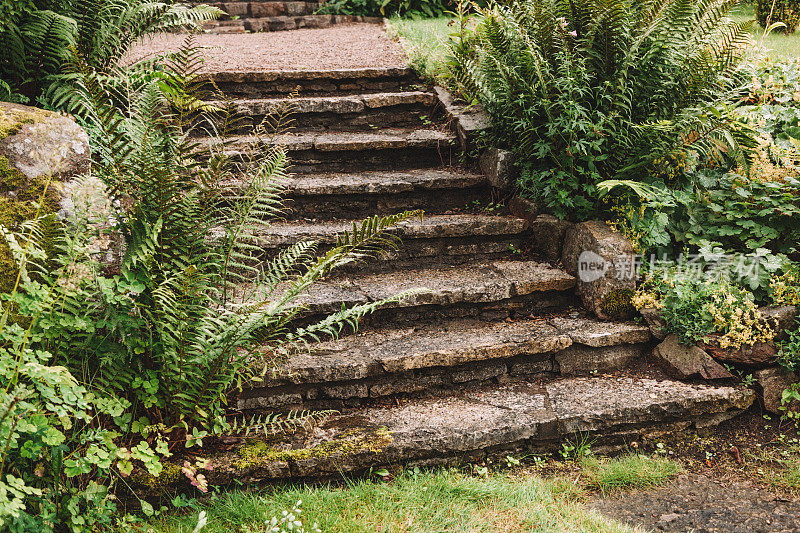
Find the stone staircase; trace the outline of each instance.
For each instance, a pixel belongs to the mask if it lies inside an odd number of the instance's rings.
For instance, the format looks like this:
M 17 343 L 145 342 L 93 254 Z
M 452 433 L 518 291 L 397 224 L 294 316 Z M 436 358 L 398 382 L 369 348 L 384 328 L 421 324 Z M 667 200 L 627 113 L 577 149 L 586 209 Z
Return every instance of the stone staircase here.
M 306 1 L 259 0 L 245 2 L 217 2 L 209 4 L 222 10 L 225 14 L 220 19 L 205 24 L 204 28 L 208 31 L 214 33 L 231 33 L 262 32 L 292 30 L 302 28 L 325 28 L 334 24 L 358 22 L 370 22 L 379 23 L 381 19 L 377 18 L 341 15 L 324 15 L 315 13 L 325 2 Z
M 487 204 L 493 193 L 485 176 L 463 164 L 458 137 L 453 131 L 435 93 L 421 84 L 408 69 L 215 74 L 214 82 L 231 97 L 252 125 L 292 98 L 295 130 L 282 138 L 292 159 L 288 219 L 265 227 L 258 238 L 266 256 L 274 256 L 281 248 L 305 239 L 332 243 L 336 234 L 366 216 L 424 208 L 425 218 L 405 222 L 394 230 L 403 244 L 382 260 L 350 267 L 314 286 L 304 298 L 304 320 L 312 320 L 350 305 L 370 302 L 413 288 L 427 289 L 368 317 L 359 332 L 313 346 L 310 352 L 296 355 L 262 381 L 249 384 L 238 400 L 241 410 L 334 409 L 340 411 L 318 427 L 296 432 L 282 440 L 244 445 L 221 454 L 213 475 L 222 482 L 227 471 L 241 480 L 333 475 L 396 462 L 437 463 L 512 450 L 552 451 L 568 438 L 596 439 L 596 447 L 619 447 L 634 440 L 674 430 L 715 424 L 737 415 L 752 405 L 752 392 L 733 386 L 712 387 L 668 380 L 645 363 L 652 345 L 649 329 L 639 324 L 600 322 L 579 309 L 574 291 L 575 279 L 561 269 L 526 254 L 531 238 L 526 222 L 507 213 L 474 208 L 475 201 Z M 242 129 L 231 141 L 231 154 L 243 151 L 257 140 Z

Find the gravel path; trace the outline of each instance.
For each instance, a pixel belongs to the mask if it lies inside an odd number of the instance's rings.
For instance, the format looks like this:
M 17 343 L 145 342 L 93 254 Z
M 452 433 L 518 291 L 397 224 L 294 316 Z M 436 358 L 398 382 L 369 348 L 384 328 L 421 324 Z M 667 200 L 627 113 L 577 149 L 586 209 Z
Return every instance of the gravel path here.
M 196 44 L 209 47 L 206 57 L 205 71 L 258 71 L 320 69 L 324 70 L 407 66 L 407 61 L 400 45 L 387 36 L 382 26 L 377 24 L 349 24 L 320 29 L 301 29 L 290 31 L 244 34 L 203 34 L 196 37 Z M 135 47 L 127 57 L 126 62 L 132 62 L 154 54 L 177 49 L 185 40 L 185 35 L 165 35 L 149 40 Z
M 800 501 L 779 497 L 746 481 L 725 482 L 713 480 L 703 475 L 688 474 L 681 476 L 666 486 L 651 490 L 611 494 L 605 497 L 600 496 L 592 503 L 592 507 L 612 518 L 634 525 L 642 526 L 649 530 L 675 532 L 719 533 L 800 532 Z

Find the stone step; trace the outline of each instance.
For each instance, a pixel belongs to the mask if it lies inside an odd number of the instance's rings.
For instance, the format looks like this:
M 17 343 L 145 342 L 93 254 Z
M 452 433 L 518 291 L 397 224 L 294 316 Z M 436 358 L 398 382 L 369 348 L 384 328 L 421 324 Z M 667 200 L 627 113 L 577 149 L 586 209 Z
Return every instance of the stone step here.
M 488 260 L 509 256 L 514 249 L 521 250 L 528 232 L 525 221 L 515 217 L 460 214 L 456 215 L 436 215 L 404 222 L 388 232 L 399 237 L 401 241 L 396 248 L 386 250 L 380 261 L 360 262 L 346 271 L 381 271 L 423 264 L 430 267 L 434 264 L 447 265 L 460 264 L 479 259 Z M 320 245 L 319 252 L 327 251 L 336 241 L 337 235 L 352 230 L 354 223 L 360 224 L 360 220 L 323 222 L 290 221 L 271 224 L 263 229 L 259 236 L 259 244 L 265 251 L 267 257 L 273 257 L 290 245 L 303 241 L 317 241 Z
M 382 18 L 374 17 L 339 15 L 306 14 L 302 15 L 291 15 L 231 18 L 200 23 L 206 33 L 233 33 L 282 31 L 306 28 L 325 28 L 338 24 L 344 24 L 357 22 L 378 24 L 382 22 Z M 265 11 L 256 8 L 260 13 Z
M 422 325 L 440 320 L 444 317 L 476 317 L 484 319 L 503 319 L 564 310 L 574 303 L 573 289 L 576 280 L 564 272 L 549 265 L 530 261 L 477 261 L 453 267 L 409 268 L 389 272 L 349 274 L 343 277 L 334 277 L 316 283 L 296 300 L 296 304 L 303 307 L 299 315 L 310 322 L 350 306 L 374 302 L 413 290 L 419 291 L 397 303 L 386 305 L 364 320 L 364 324 L 371 324 Z
M 266 1 L 236 2 L 224 2 L 210 4 L 226 13 L 221 20 L 227 20 L 233 17 L 240 18 L 253 18 L 287 16 L 294 16 L 313 15 L 321 5 L 317 2 L 268 0 Z
M 737 416 L 753 404 L 754 392 L 740 387 L 691 384 L 633 373 L 629 375 L 563 378 L 550 381 L 516 382 L 460 392 L 439 398 L 415 399 L 397 404 L 359 409 L 330 417 L 318 426 L 284 436 L 254 443 L 251 439 L 233 449 L 210 456 L 214 469 L 206 474 L 212 484 L 232 484 L 233 479 L 246 483 L 271 479 L 339 477 L 343 473 L 360 473 L 372 468 L 394 465 L 420 466 L 474 460 L 506 453 L 546 454 L 556 452 L 565 441 L 591 441 L 593 451 L 604 452 L 622 449 L 644 438 L 655 439 L 667 433 L 709 427 Z
M 350 219 L 356 214 L 361 217 L 401 212 L 410 209 L 421 209 L 430 214 L 442 213 L 463 208 L 476 202 L 483 202 L 491 195 L 486 176 L 453 168 L 443 169 L 422 169 L 403 171 L 379 171 L 345 174 L 321 174 L 299 175 L 289 181 L 287 192 L 287 206 L 291 208 L 290 217 L 295 218 L 318 219 Z
M 360 132 L 288 133 L 271 140 L 252 135 L 231 136 L 227 138 L 226 153 L 232 157 L 245 157 L 260 146 L 279 145 L 284 146 L 291 161 L 290 171 L 298 173 L 337 172 L 347 168 L 348 172 L 366 170 L 401 170 L 449 166 L 453 163 L 455 155 L 453 150 L 457 143 L 457 138 L 454 134 L 434 129 L 382 129 L 371 132 Z M 201 139 L 201 144 L 210 142 Z
M 213 81 L 217 88 L 229 98 L 259 98 L 284 97 L 295 92 L 300 96 L 314 95 L 327 96 L 370 93 L 375 92 L 397 92 L 423 86 L 410 67 L 386 67 L 384 68 L 369 68 L 326 70 L 266 71 L 227 71 L 205 74 L 206 79 Z
M 236 133 L 250 133 L 269 116 L 275 118 L 288 112 L 291 131 L 370 131 L 375 129 L 379 123 L 383 127 L 419 127 L 432 118 L 436 111 L 438 100 L 433 93 L 422 91 L 409 91 L 405 92 L 390 92 L 337 96 L 307 96 L 295 98 L 246 99 L 241 98 L 231 102 L 231 107 L 243 120 L 239 123 Z M 211 102 L 221 106 L 222 102 Z
M 239 409 L 336 409 L 358 406 L 385 396 L 436 391 L 443 393 L 476 385 L 516 378 L 549 377 L 560 375 L 585 375 L 622 369 L 642 356 L 650 345 L 651 336 L 648 327 L 625 323 L 607 323 L 585 318 L 557 317 L 548 319 L 527 319 L 511 322 L 488 323 L 473 319 L 455 319 L 426 326 L 366 332 L 313 346 L 309 352 L 296 354 L 264 381 L 250 384 L 239 397 Z

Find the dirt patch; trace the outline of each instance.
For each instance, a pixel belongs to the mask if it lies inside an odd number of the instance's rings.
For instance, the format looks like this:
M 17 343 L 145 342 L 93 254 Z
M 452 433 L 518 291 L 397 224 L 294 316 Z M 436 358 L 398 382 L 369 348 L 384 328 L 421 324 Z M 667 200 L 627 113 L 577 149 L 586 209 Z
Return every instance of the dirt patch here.
M 747 481 L 725 481 L 711 478 L 702 474 L 687 474 L 681 476 L 666 486 L 651 490 L 621 493 L 594 500 L 590 505 L 609 517 L 634 525 L 658 531 L 681 532 L 689 531 L 702 532 L 748 533 L 759 532 L 800 532 L 800 502 L 787 496 L 781 496 Z
M 300 29 L 291 31 L 244 34 L 202 34 L 195 38 L 196 45 L 206 47 L 204 71 L 210 72 L 225 71 L 322 70 L 392 67 L 403 67 L 407 65 L 406 57 L 399 43 L 389 38 L 380 24 L 349 24 L 320 29 Z M 123 62 L 129 64 L 151 56 L 177 50 L 185 41 L 186 35 L 162 35 L 135 46 Z
M 668 435 L 658 441 L 639 441 L 635 451 L 657 452 L 682 462 L 687 472 L 663 487 L 648 490 L 592 495 L 589 504 L 610 517 L 658 531 L 731 532 L 800 532 L 800 487 L 782 482 L 781 475 L 786 472 L 786 460 L 800 453 L 800 436 L 795 426 L 753 408 L 743 415 L 712 429 Z

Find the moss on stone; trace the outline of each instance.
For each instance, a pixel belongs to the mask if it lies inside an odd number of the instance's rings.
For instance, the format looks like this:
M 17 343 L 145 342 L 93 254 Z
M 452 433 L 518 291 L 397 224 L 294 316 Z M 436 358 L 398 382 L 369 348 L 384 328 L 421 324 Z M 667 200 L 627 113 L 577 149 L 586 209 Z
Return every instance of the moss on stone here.
M 602 301 L 600 307 L 601 311 L 608 317 L 615 320 L 625 320 L 635 316 L 636 310 L 632 302 L 633 296 L 636 294 L 634 290 L 625 288 L 612 290 Z
M 144 469 L 137 469 L 131 474 L 130 479 L 133 483 L 155 489 L 161 489 L 174 486 L 178 484 L 184 476 L 180 466 L 171 462 L 162 461 L 163 470 L 158 476 L 154 476 Z
M 240 470 L 254 468 L 278 461 L 287 462 L 317 458 L 323 459 L 328 457 L 360 453 L 379 453 L 387 447 L 393 440 L 391 435 L 385 427 L 371 432 L 361 433 L 356 430 L 345 433 L 334 439 L 306 448 L 287 450 L 280 450 L 268 442 L 261 441 L 243 446 L 236 452 L 240 459 L 232 464 L 235 469 Z
M 31 108 L 32 109 L 20 109 L 5 107 L 0 107 L 0 139 L 13 135 L 19 132 L 23 125 L 33 123 L 46 117 L 49 112 L 43 110 Z
M 55 222 L 54 214 L 58 211 L 60 203 L 60 196 L 54 186 L 48 186 L 48 178 L 44 176 L 34 180 L 29 180 L 20 172 L 12 166 L 8 158 L 0 155 L 0 224 L 8 228 L 15 229 L 24 221 L 33 219 L 36 215 L 39 202 L 43 202 L 39 214 L 51 216 L 45 222 L 46 226 Z M 16 279 L 17 273 L 16 263 L 7 244 L 4 239 L 0 239 L 0 292 L 8 292 L 12 290 Z M 50 249 L 50 243 L 44 243 L 46 249 Z M 48 233 L 49 228 L 45 227 L 44 232 Z

